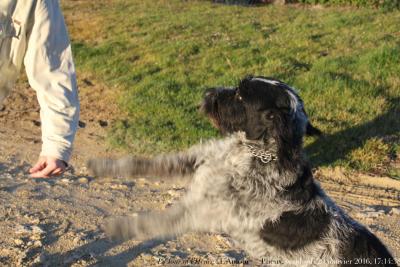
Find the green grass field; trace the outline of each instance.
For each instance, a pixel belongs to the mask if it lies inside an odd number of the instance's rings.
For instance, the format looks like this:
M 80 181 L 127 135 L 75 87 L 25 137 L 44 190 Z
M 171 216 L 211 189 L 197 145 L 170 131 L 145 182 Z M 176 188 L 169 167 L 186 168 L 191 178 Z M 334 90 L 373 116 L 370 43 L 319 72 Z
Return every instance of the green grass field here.
M 304 100 L 306 108 L 314 125 L 320 128 L 325 134 L 323 138 L 305 140 L 309 157 L 315 166 L 342 166 L 350 169 L 387 174 L 395 178 L 400 178 L 398 157 L 400 149 L 400 11 L 387 12 L 383 10 L 333 7 L 321 8 L 294 6 L 273 6 L 251 7 L 219 5 L 206 1 L 160 0 L 149 1 L 135 0 L 125 1 L 119 0 L 79 1 L 63 0 L 63 6 L 73 45 L 73 49 L 78 71 L 90 73 L 109 86 L 118 88 L 121 109 L 128 112 L 129 119 L 117 123 L 110 132 L 110 144 L 122 147 L 129 147 L 130 152 L 152 154 L 162 151 L 178 150 L 218 134 L 196 109 L 205 88 L 217 86 L 234 86 L 246 73 L 276 77 L 296 87 Z

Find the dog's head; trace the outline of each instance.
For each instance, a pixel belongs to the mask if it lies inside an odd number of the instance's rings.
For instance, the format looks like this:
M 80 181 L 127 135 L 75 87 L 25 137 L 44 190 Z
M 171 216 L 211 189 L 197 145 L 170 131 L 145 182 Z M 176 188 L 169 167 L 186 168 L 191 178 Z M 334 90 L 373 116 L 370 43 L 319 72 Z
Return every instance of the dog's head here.
M 228 134 L 238 131 L 242 131 L 246 133 L 246 138 L 250 140 L 260 140 L 272 137 L 292 145 L 301 144 L 304 135 L 319 135 L 321 132 L 310 124 L 304 108 L 303 102 L 294 89 L 280 81 L 274 79 L 262 77 L 249 77 L 242 80 L 237 88 L 214 88 L 207 90 L 202 107 L 203 111 L 211 120 L 214 125 L 224 134 Z

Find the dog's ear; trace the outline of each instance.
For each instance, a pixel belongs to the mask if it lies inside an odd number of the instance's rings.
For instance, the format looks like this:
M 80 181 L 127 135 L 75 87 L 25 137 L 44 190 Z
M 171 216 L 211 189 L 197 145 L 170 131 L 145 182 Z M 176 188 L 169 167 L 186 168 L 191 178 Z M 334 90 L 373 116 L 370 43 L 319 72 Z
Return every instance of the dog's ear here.
M 276 100 L 276 104 L 277 108 L 283 111 L 290 111 L 291 105 L 290 107 L 290 102 L 289 98 L 286 94 L 284 95 L 280 95 Z
M 322 131 L 312 125 L 308 119 L 307 123 L 306 129 L 306 133 L 304 133 L 308 136 L 320 136 L 322 135 Z M 303 106 L 302 109 L 303 112 L 307 118 L 308 118 L 308 115 Z
M 311 136 L 320 136 L 322 135 L 322 131 L 315 127 L 309 122 L 307 122 L 306 131 L 306 135 Z

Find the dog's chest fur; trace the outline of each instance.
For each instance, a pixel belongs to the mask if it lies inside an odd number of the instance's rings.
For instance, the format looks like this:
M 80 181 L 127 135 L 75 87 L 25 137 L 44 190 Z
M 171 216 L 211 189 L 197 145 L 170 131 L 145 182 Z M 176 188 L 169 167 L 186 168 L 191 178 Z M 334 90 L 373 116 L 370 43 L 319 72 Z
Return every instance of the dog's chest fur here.
M 313 242 L 321 237 L 314 232 L 328 232 L 330 222 L 327 216 L 324 222 L 319 221 L 314 224 L 323 228 L 314 229 L 307 233 L 300 233 L 293 232 L 289 237 L 280 231 L 289 227 L 300 227 L 306 217 L 313 220 L 313 214 L 308 214 L 303 218 L 293 218 L 292 211 L 301 209 L 304 203 L 286 195 L 287 186 L 295 180 L 292 173 L 279 173 L 275 162 L 264 164 L 255 159 L 243 143 L 243 136 L 239 133 L 224 139 L 212 141 L 193 148 L 201 160 L 182 202 L 189 209 L 194 210 L 196 225 L 201 225 L 200 230 L 216 232 L 225 232 L 232 236 L 240 245 L 254 257 L 261 257 L 267 255 L 274 255 L 278 258 L 286 259 L 301 256 L 303 248 L 308 250 L 317 257 L 321 257 L 321 251 L 326 251 L 327 246 L 324 241 Z M 290 255 L 283 251 L 291 247 L 291 242 L 302 245 L 298 253 L 292 252 Z M 317 201 L 319 205 L 326 207 L 322 198 Z M 331 257 L 327 253 L 324 257 Z M 281 227 L 275 228 L 279 223 Z M 283 235 L 288 240 L 283 240 Z M 292 223 L 298 219 L 298 223 Z M 305 226 L 310 229 L 309 225 Z M 267 230 L 268 234 L 264 235 Z
M 203 223 L 205 230 L 220 231 L 226 232 L 233 236 L 242 243 L 254 244 L 265 253 L 265 244 L 260 245 L 260 232 L 266 221 L 275 221 L 284 211 L 293 207 L 284 203 L 277 195 L 280 190 L 280 183 L 275 186 L 273 181 L 280 175 L 274 163 L 266 164 L 258 163 L 243 143 L 243 135 L 239 133 L 224 139 L 210 142 L 193 148 L 203 161 L 195 172 L 187 194 L 183 200 L 186 205 L 197 210 L 198 218 L 213 219 Z
M 188 195 L 195 198 L 201 198 L 208 200 L 218 199 L 218 201 L 234 203 L 235 208 L 245 207 L 248 210 L 255 205 L 251 202 L 262 202 L 265 204 L 266 200 L 275 198 L 270 189 L 265 186 L 270 186 L 266 179 L 266 172 L 270 171 L 273 175 L 275 171 L 272 163 L 269 168 L 265 166 L 261 169 L 257 169 L 255 164 L 254 159 L 249 151 L 242 143 L 242 138 L 241 134 L 237 134 L 225 139 L 213 141 L 200 147 L 202 154 L 201 158 L 202 162 L 194 174 L 189 190 Z

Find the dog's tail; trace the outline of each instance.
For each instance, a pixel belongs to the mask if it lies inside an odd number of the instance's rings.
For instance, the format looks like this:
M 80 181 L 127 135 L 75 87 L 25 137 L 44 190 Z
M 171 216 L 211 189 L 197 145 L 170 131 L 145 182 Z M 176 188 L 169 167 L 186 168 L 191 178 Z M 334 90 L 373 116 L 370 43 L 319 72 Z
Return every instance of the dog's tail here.
M 92 175 L 106 177 L 110 176 L 115 177 L 130 177 L 145 176 L 165 177 L 186 176 L 192 174 L 197 167 L 196 158 L 192 156 L 182 153 L 178 154 L 168 155 L 163 155 L 150 159 L 134 157 L 127 157 L 115 160 L 108 158 L 104 158 L 92 159 L 88 161 L 87 166 Z

